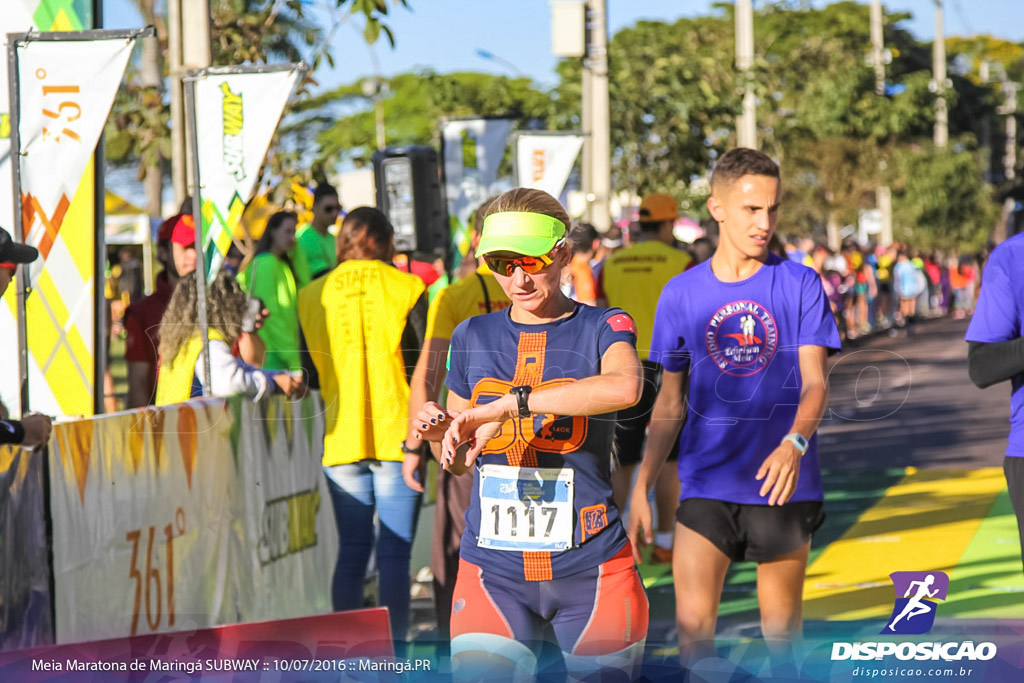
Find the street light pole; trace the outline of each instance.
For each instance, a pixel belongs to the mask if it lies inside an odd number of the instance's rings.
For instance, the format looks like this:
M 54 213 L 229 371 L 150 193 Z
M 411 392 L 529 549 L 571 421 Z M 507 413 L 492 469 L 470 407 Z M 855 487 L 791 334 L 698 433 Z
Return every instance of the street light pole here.
M 386 149 L 386 132 L 383 107 L 383 97 L 388 91 L 388 87 L 387 82 L 379 76 L 363 81 L 362 85 L 362 89 L 365 96 L 372 99 L 374 108 L 375 118 L 375 129 L 376 147 L 378 151 Z
M 489 51 L 478 48 L 475 51 L 478 56 L 484 59 L 495 62 L 505 67 L 514 73 L 517 77 L 528 78 L 526 74 L 513 63 Z
M 883 97 L 885 93 L 885 69 L 883 61 L 884 40 L 883 35 L 883 14 L 881 0 L 872 0 L 870 15 L 871 28 L 872 58 L 876 81 L 876 94 Z M 890 187 L 883 183 L 876 188 L 876 204 L 881 214 L 881 232 L 879 236 L 879 242 L 882 247 L 889 247 L 893 241 L 891 191 Z M 885 162 L 881 161 L 878 166 L 880 171 L 885 171 Z
M 947 77 L 946 70 L 946 58 L 944 37 L 943 0 L 935 0 L 936 8 L 936 32 L 933 47 L 933 78 L 936 90 L 934 144 L 939 149 L 945 149 L 948 143 L 948 119 L 947 104 L 944 95 Z
M 168 0 L 168 56 L 171 92 L 171 145 L 172 180 L 176 203 L 180 206 L 188 192 L 193 160 L 186 136 L 183 77 L 186 71 L 210 66 L 212 57 L 211 49 L 209 0 Z
M 589 0 L 592 25 L 586 59 L 590 62 L 592 106 L 590 111 L 592 128 L 590 138 L 592 142 L 592 189 L 593 197 L 590 219 L 595 228 L 602 233 L 611 227 L 610 205 L 611 191 L 610 166 L 611 153 L 606 12 L 607 0 Z
M 751 81 L 754 53 L 753 22 L 753 13 L 752 0 L 735 0 L 736 65 L 743 80 L 744 94 L 741 114 L 737 122 L 737 142 L 739 147 L 757 148 L 756 121 L 756 100 Z

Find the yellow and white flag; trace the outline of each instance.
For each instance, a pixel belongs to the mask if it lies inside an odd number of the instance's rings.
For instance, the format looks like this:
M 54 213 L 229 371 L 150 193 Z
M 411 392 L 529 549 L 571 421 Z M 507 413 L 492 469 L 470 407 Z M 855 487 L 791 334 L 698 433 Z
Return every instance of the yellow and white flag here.
M 246 71 L 210 69 L 200 72 L 195 81 L 195 119 L 193 123 L 198 142 L 198 162 L 204 253 L 208 279 L 216 274 L 226 255 L 246 204 L 254 190 L 264 158 L 287 103 L 295 86 L 301 65 L 287 65 L 277 70 Z
M 583 143 L 583 136 L 577 133 L 555 134 L 535 134 L 523 133 L 516 137 L 515 148 L 517 173 L 516 186 L 542 189 L 557 198 L 561 195 Z
M 92 228 L 73 217 L 73 200 L 83 187 L 92 193 L 92 158 L 136 40 L 124 36 L 83 40 L 28 40 L 17 43 L 17 107 L 12 118 L 18 130 L 20 183 L 20 205 L 25 242 L 38 248 L 41 256 L 28 269 L 32 291 L 26 300 L 26 327 L 28 338 L 28 377 L 30 404 L 34 411 L 62 415 L 92 414 L 95 389 L 95 239 Z

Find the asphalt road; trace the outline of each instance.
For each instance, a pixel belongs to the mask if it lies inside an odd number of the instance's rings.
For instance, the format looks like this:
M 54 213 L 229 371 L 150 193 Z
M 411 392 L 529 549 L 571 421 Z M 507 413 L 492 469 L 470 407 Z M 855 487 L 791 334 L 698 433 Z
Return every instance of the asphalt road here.
M 1009 382 L 980 390 L 969 380 L 967 366 L 967 344 L 963 341 L 967 326 L 967 320 L 936 319 L 918 324 L 914 333 L 893 337 L 877 335 L 830 358 L 830 405 L 819 431 L 822 468 L 834 470 L 879 470 L 908 467 L 966 469 L 1001 465 L 1009 429 Z

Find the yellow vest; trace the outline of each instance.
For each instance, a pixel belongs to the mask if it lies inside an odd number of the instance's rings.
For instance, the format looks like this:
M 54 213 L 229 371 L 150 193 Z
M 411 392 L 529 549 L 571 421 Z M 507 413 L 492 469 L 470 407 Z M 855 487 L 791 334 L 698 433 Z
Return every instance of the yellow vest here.
M 169 364 L 160 363 L 155 403 L 158 406 L 181 403 L 190 400 L 195 373 L 195 366 L 202 351 L 202 343 L 198 334 L 190 339 L 184 346 L 180 347 L 178 353 Z M 223 335 L 213 329 L 209 329 L 209 340 L 225 341 Z
M 312 360 L 318 372 L 326 413 L 326 429 L 323 462 L 325 466 L 354 463 L 366 459 L 402 461 L 400 443 L 407 435 L 409 390 L 401 348 L 401 340 L 409 314 L 426 288 L 421 279 L 379 261 L 352 260 L 341 263 L 328 274 L 314 281 L 299 292 L 299 319 Z

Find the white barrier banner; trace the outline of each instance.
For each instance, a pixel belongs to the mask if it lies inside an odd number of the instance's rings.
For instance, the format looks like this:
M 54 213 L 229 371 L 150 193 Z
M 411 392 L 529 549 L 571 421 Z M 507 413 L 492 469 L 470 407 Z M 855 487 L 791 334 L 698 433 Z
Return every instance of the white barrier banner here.
M 247 401 L 233 401 L 234 424 L 240 425 L 236 450 L 247 464 L 240 473 L 241 493 L 245 503 L 246 552 L 240 556 L 240 604 L 247 621 L 286 618 L 332 611 L 330 587 L 338 552 L 337 527 L 322 465 L 325 423 L 319 394 L 298 402 L 290 402 L 278 397 L 257 404 Z
M 565 186 L 583 144 L 583 136 L 578 134 L 553 135 L 521 134 L 516 137 L 517 186 L 544 190 L 554 197 L 559 198 Z
M 293 404 L 276 396 L 258 405 L 241 399 L 205 399 L 162 409 L 154 408 L 56 425 L 51 443 L 51 500 L 57 643 L 62 643 L 192 629 L 234 623 L 330 612 L 330 584 L 338 547 L 332 512 L 320 463 L 324 438 L 320 398 L 312 396 Z

